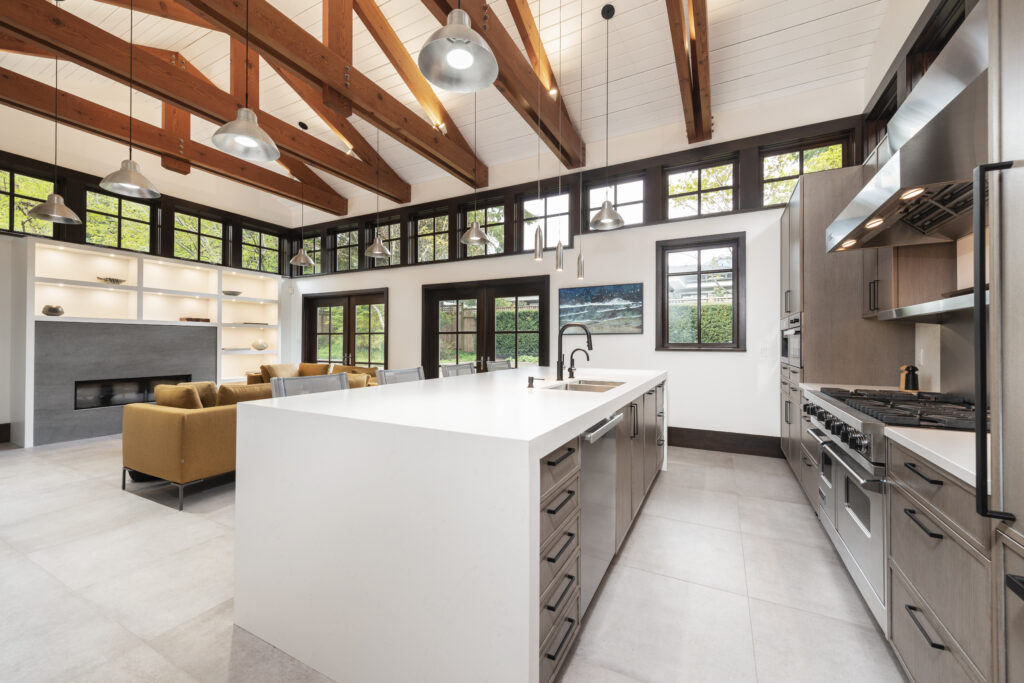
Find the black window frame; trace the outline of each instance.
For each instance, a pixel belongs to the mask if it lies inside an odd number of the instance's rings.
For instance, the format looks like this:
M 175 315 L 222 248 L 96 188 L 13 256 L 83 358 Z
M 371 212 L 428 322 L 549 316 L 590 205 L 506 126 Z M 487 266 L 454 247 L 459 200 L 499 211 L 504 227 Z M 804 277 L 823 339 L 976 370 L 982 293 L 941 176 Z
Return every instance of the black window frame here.
M 663 185 L 665 193 L 665 213 L 666 221 L 675 221 L 728 214 L 737 211 L 739 203 L 739 160 L 735 157 L 713 161 L 665 168 L 663 175 Z M 703 171 L 732 165 L 732 181 L 731 185 L 703 189 Z M 732 209 L 703 213 L 703 195 L 727 190 L 732 191 Z M 698 189 L 693 192 L 671 194 L 669 184 L 672 175 L 694 171 L 698 172 Z M 671 217 L 671 201 L 677 197 L 691 196 L 696 195 L 698 204 L 698 211 L 695 215 Z
M 91 245 L 118 249 L 135 253 L 153 254 L 156 240 L 155 227 L 159 207 L 149 200 L 124 197 L 101 189 L 97 187 L 86 187 L 86 211 L 83 226 L 85 243 Z M 136 219 L 126 218 L 123 214 L 123 204 L 126 201 L 146 206 L 150 209 L 149 219 L 146 223 L 149 234 L 147 251 L 137 250 L 122 246 L 123 232 L 123 221 L 127 220 L 134 223 L 144 223 Z M 89 221 L 89 214 L 97 214 L 116 219 L 118 223 L 117 230 L 117 244 L 114 246 L 90 242 L 88 233 Z M 107 212 L 89 208 L 89 194 L 96 194 L 105 196 L 117 201 L 117 214 L 111 214 Z
M 458 241 L 458 259 L 471 260 L 497 257 L 516 252 L 509 248 L 510 224 L 508 207 L 503 197 L 488 197 L 460 206 L 457 234 L 460 238 L 464 231 L 468 229 L 471 223 L 470 214 L 481 210 L 486 220 L 481 224 L 481 228 L 487 235 L 495 227 L 501 226 L 503 231 L 503 238 L 501 250 L 489 254 L 490 244 L 484 246 L 484 253 L 474 255 L 469 253 L 470 247 Z M 487 214 L 489 209 L 502 209 L 502 221 L 492 223 L 487 221 Z
M 9 192 L 0 191 L 0 195 L 5 196 L 8 206 L 8 218 L 6 226 L 0 227 L 3 233 L 14 235 L 22 235 L 47 238 L 52 239 L 58 237 L 58 226 L 52 223 L 48 223 L 50 232 L 46 234 L 24 231 L 14 231 L 15 207 L 18 198 L 40 204 L 45 201 L 45 197 L 41 199 L 22 194 L 18 194 L 16 190 L 17 176 L 22 176 L 46 183 L 51 183 L 52 187 L 51 192 L 59 192 L 59 184 L 52 179 L 33 173 L 28 173 L 6 167 L 0 167 L 0 173 L 6 173 L 9 177 Z
M 543 219 L 544 249 L 555 249 L 557 245 L 557 239 L 555 244 L 548 245 L 548 219 L 565 216 L 566 224 L 567 240 L 563 243 L 563 247 L 572 247 L 574 238 L 573 223 L 574 208 L 572 187 L 566 185 L 561 188 L 548 188 L 539 193 L 525 194 L 517 197 L 516 204 L 517 215 L 515 222 L 515 228 L 519 241 L 519 253 L 532 252 L 534 248 L 534 234 L 527 230 L 526 203 L 532 201 L 542 200 L 544 204 L 544 214 L 528 220 Z M 566 196 L 567 210 L 563 213 L 548 213 L 548 203 L 551 199 L 562 195 Z
M 658 241 L 656 245 L 656 351 L 711 351 L 742 352 L 746 351 L 745 232 L 736 232 Z M 733 344 L 669 343 L 668 286 L 668 254 L 672 252 L 715 248 L 733 247 Z M 698 293 L 698 315 L 697 330 L 700 335 L 700 309 L 702 305 Z M 693 272 L 700 278 L 699 262 L 698 270 Z
M 169 213 L 170 217 L 170 224 L 169 228 L 171 257 L 179 260 L 210 265 L 226 265 L 230 243 L 229 237 L 230 231 L 230 223 L 222 217 L 209 213 L 196 211 L 175 206 Z M 178 214 L 195 218 L 197 227 L 195 234 L 197 239 L 196 258 L 189 258 L 174 254 L 174 240 L 176 231 L 191 232 L 177 227 L 177 218 Z M 202 251 L 198 241 L 203 237 L 220 240 L 221 244 L 221 259 L 219 263 L 201 259 Z M 202 232 L 203 220 L 221 225 L 221 236 L 209 235 Z
M 305 248 L 307 254 L 314 262 L 314 266 L 302 267 L 289 265 L 290 270 L 293 277 L 310 277 L 327 273 L 327 265 L 324 256 L 329 253 L 325 245 L 326 236 L 320 233 L 314 232 L 300 237 L 292 241 L 292 255 L 297 254 L 300 248 Z M 306 243 L 317 245 L 311 248 Z
M 450 212 L 446 206 L 437 208 L 418 211 L 413 213 L 410 218 L 410 263 L 441 263 L 453 260 L 457 251 L 452 245 L 458 243 L 453 234 L 453 227 Z M 430 259 L 420 259 L 420 239 L 432 238 L 434 258 Z M 437 259 L 437 237 L 444 234 L 448 239 L 446 256 Z M 433 230 L 428 233 L 420 234 L 420 221 L 432 220 Z M 437 230 L 437 221 L 441 217 L 448 223 L 443 230 Z
M 380 229 L 385 227 L 389 228 L 389 235 L 386 239 L 382 236 L 382 240 L 391 253 L 391 257 L 386 264 L 379 260 L 372 258 L 368 259 L 370 269 L 378 269 L 399 267 L 407 263 L 407 254 L 409 250 L 406 246 L 408 233 L 407 222 L 399 215 L 386 217 L 381 217 L 379 221 L 375 219 L 368 224 L 365 229 L 365 244 L 369 246 L 374 240 Z M 392 237 L 390 228 L 398 226 L 398 237 Z M 395 261 L 395 252 L 394 245 L 398 245 L 397 261 Z
M 242 257 L 239 264 L 241 268 L 249 271 L 277 275 L 281 275 L 281 267 L 284 239 L 281 235 L 252 226 L 244 223 L 238 233 L 238 240 Z M 259 263 L 259 268 L 251 268 L 245 265 L 244 254 L 246 247 L 257 248 Z M 276 270 L 271 271 L 264 268 L 264 252 L 275 252 L 277 256 Z M 245 232 L 253 232 L 260 235 L 259 244 L 253 244 L 245 241 Z M 264 235 L 277 239 L 277 248 L 263 245 Z
M 649 214 L 649 195 L 651 188 L 646 171 L 611 175 L 605 178 L 593 179 L 583 185 L 583 206 L 584 204 L 582 229 L 584 233 L 600 232 L 590 229 L 591 212 L 600 209 L 600 202 L 596 207 L 590 204 L 591 191 L 605 187 L 611 187 L 611 200 L 614 207 L 618 212 L 621 207 L 640 205 L 642 209 L 641 221 L 634 223 L 627 223 L 622 227 L 639 227 L 651 224 L 651 218 Z M 627 202 L 619 203 L 618 198 L 619 185 L 640 181 L 643 185 L 640 199 Z
M 333 270 L 330 272 L 341 273 L 355 272 L 364 269 L 364 264 L 362 250 L 362 231 L 358 225 L 345 225 L 332 230 L 330 234 L 330 243 L 332 256 L 331 261 Z M 347 253 L 354 250 L 355 256 L 355 266 L 350 268 L 339 268 L 339 258 L 342 251 Z M 342 235 L 355 235 L 355 241 L 340 245 L 338 237 Z
M 771 204 L 764 204 L 764 197 L 765 185 L 769 183 L 777 183 L 787 181 L 793 181 L 795 186 L 796 181 L 804 174 L 804 155 L 807 151 L 840 145 L 842 153 L 840 168 L 846 167 L 852 151 L 849 138 L 837 137 L 804 141 L 782 147 L 772 147 L 760 149 L 758 169 L 761 200 L 764 208 L 783 207 L 787 201 Z M 766 158 L 785 154 L 799 153 L 799 165 L 797 174 L 766 179 L 764 175 L 764 163 Z

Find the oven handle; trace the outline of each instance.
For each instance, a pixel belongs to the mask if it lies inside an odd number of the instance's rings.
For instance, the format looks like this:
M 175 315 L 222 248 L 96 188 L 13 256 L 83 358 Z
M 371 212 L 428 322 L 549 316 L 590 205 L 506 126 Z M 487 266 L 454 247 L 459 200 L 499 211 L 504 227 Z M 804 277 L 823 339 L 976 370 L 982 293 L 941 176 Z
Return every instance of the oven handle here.
M 832 442 L 821 444 L 822 450 L 826 452 L 846 470 L 851 479 L 861 488 L 871 491 L 882 492 L 885 483 L 885 479 L 865 479 L 848 463 L 844 454 Z

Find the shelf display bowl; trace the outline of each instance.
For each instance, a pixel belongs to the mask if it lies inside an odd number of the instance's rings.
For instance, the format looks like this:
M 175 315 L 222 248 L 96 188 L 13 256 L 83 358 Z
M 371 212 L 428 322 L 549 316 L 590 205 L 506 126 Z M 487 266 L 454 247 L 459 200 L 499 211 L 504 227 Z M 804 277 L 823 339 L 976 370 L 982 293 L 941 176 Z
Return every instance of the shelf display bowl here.
M 122 278 L 111 277 L 103 276 L 97 276 L 97 280 L 104 283 L 114 285 L 120 285 L 126 282 L 126 280 Z
M 251 345 L 254 350 L 261 351 L 265 350 L 270 346 L 266 341 L 262 339 L 257 339 L 259 340 L 254 341 Z
M 48 316 L 55 317 L 64 315 L 65 312 L 62 306 L 58 305 L 44 305 L 42 309 L 42 314 Z
M 242 292 L 239 290 L 222 290 L 222 294 L 226 295 L 227 296 L 235 297 L 241 295 Z

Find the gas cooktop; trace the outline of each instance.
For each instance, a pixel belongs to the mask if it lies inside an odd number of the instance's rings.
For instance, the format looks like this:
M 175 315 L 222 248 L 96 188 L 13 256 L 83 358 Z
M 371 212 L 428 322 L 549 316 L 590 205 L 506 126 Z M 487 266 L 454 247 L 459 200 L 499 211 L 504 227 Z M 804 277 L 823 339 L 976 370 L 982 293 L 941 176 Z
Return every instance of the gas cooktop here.
M 887 425 L 949 429 L 974 431 L 976 426 L 974 403 L 960 395 L 928 392 L 911 392 L 880 390 L 852 390 L 825 387 L 821 389 L 821 393 Z

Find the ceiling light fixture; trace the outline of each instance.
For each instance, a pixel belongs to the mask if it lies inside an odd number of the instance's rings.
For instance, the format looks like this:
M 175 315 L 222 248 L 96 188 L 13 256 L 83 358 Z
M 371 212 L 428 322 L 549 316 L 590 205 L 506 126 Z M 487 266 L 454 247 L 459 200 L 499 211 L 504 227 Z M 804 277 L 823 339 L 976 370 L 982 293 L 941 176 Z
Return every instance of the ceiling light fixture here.
M 841 244 L 842 248 L 845 249 L 849 248 L 853 246 L 857 243 L 857 239 L 848 239 Z
M 925 189 L 922 187 L 918 187 L 916 188 L 912 188 L 905 191 L 900 195 L 900 200 L 909 200 L 917 197 L 924 193 Z
M 448 14 L 446 25 L 433 32 L 424 44 L 418 56 L 418 66 L 421 72 L 430 83 L 444 90 L 467 93 L 480 91 L 492 85 L 498 74 L 498 66 L 495 56 L 482 36 L 472 28 L 469 15 L 461 9 L 461 0 L 459 6 Z M 484 11 L 484 29 L 487 29 L 487 9 L 485 4 Z
M 47 222 L 61 224 L 82 224 L 80 219 L 64 202 L 64 198 L 59 194 L 55 192 L 49 194 L 44 203 L 38 204 L 28 211 L 27 216 L 31 218 Z M 59 93 L 58 82 L 59 60 L 55 53 L 54 112 L 54 168 L 53 189 L 57 190 L 58 156 L 58 113 Z
M 304 183 L 299 179 L 300 185 L 300 248 L 293 257 L 289 261 L 290 265 L 302 268 L 314 267 L 315 263 L 308 254 L 305 248 L 304 239 Z
M 880 217 L 877 217 L 870 220 L 866 223 L 864 227 L 869 230 L 876 228 L 883 224 L 885 219 Z
M 377 127 L 376 138 L 376 152 L 378 157 L 376 165 L 376 214 L 374 240 L 364 253 L 368 258 L 380 261 L 385 261 L 389 260 L 391 256 L 391 252 L 383 242 L 380 235 L 380 195 L 379 180 L 381 160 L 379 154 L 380 131 Z
M 603 231 L 616 229 L 624 226 L 625 222 L 608 197 L 610 186 L 608 184 L 609 142 L 610 80 L 610 21 L 616 12 L 613 5 L 607 4 L 602 8 L 601 15 L 606 21 L 606 114 L 605 118 L 606 128 L 606 146 L 605 165 L 606 197 L 597 213 L 591 219 L 589 227 L 593 230 Z
M 482 229 L 478 220 L 473 220 L 469 228 L 460 236 L 460 242 L 468 247 L 473 246 L 483 247 L 486 253 L 487 246 L 497 249 L 498 244 L 497 240 Z M 476 199 L 476 190 L 477 129 L 477 98 L 474 93 L 474 137 L 473 146 L 474 160 L 474 183 L 473 206 L 473 214 L 478 215 Z
M 561 272 L 564 270 L 564 247 L 561 237 L 561 230 L 559 230 L 558 238 L 555 255 L 555 272 Z M 562 39 L 561 0 L 559 2 L 559 82 L 562 77 Z M 561 177 L 562 165 L 556 154 L 556 161 L 558 172 L 558 181 L 557 185 L 556 196 L 561 197 Z M 559 116 L 558 131 L 558 135 L 559 145 L 561 145 L 562 135 L 561 116 Z M 553 96 L 557 94 L 557 89 L 552 89 L 548 92 Z M 538 16 L 540 13 L 540 0 L 538 0 Z M 538 93 L 538 104 L 540 104 L 540 97 Z
M 245 106 L 238 109 L 235 119 L 222 125 L 214 134 L 212 138 L 213 145 L 222 151 L 244 160 L 258 162 L 268 162 L 277 160 L 280 156 L 280 152 L 273 140 L 258 124 L 256 113 L 248 107 L 249 59 L 249 4 L 246 0 L 245 55 Z

